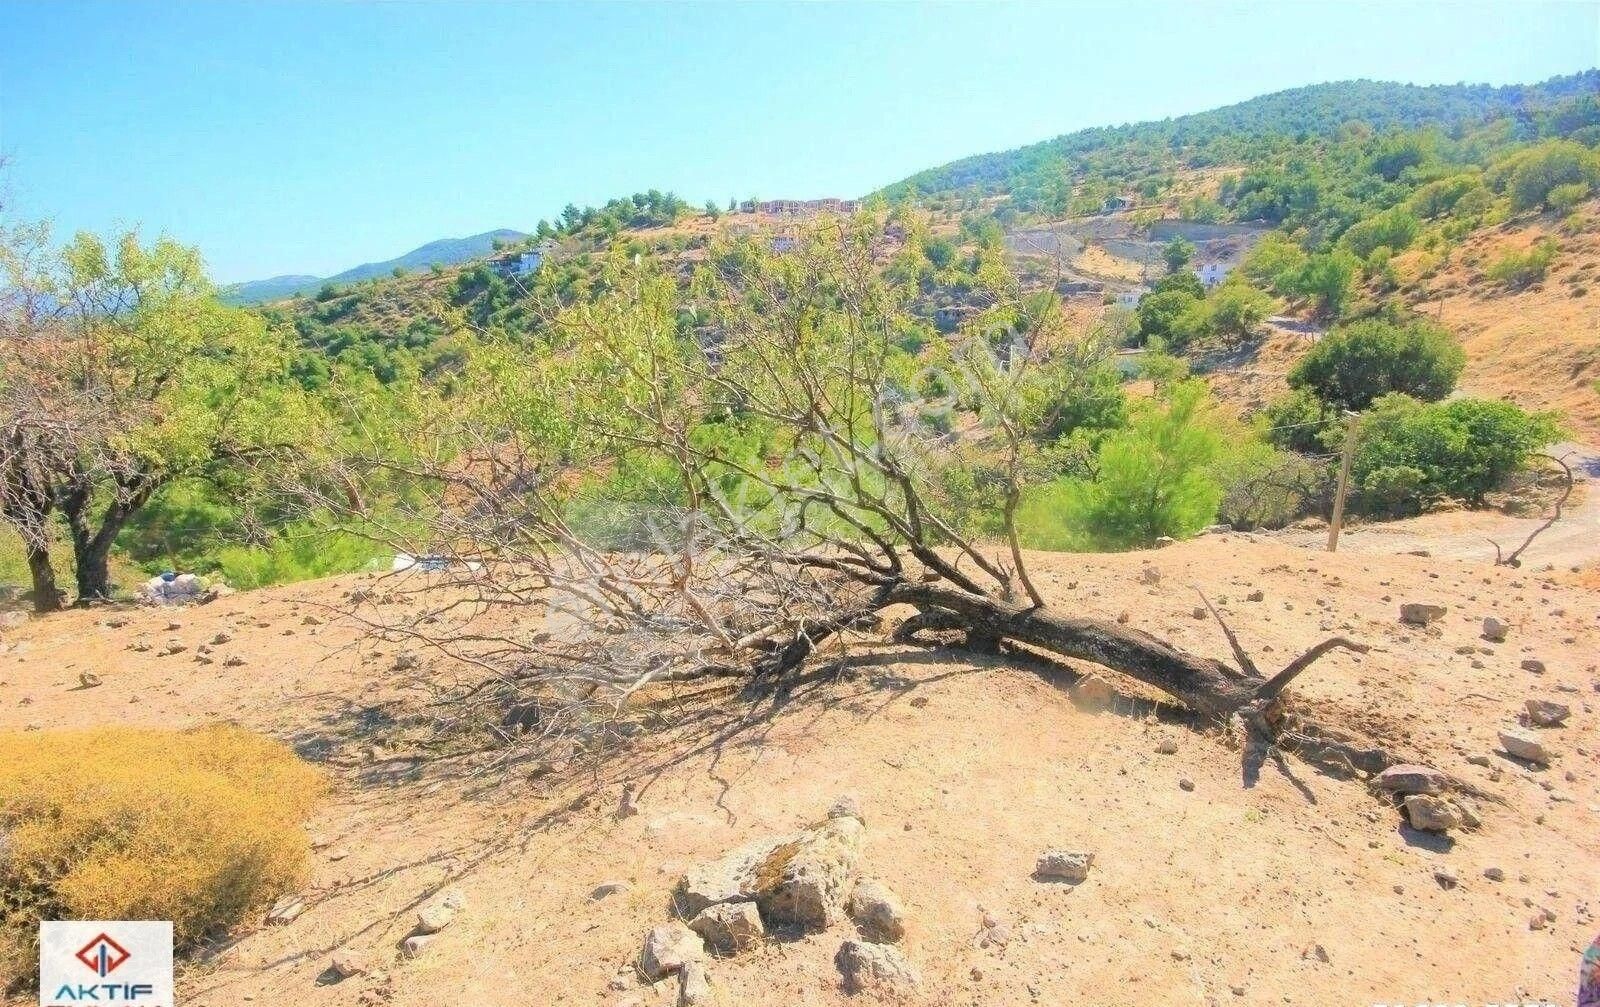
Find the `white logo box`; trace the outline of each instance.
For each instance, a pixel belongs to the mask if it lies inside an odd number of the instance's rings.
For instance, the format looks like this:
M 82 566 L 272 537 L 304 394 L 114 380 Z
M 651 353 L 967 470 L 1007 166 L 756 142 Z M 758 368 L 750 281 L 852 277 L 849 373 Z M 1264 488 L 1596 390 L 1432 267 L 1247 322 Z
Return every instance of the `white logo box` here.
M 45 921 L 40 923 L 39 1004 L 43 1007 L 76 1007 L 83 1004 L 116 1004 L 125 1007 L 173 1007 L 173 928 L 171 922 L 143 921 Z

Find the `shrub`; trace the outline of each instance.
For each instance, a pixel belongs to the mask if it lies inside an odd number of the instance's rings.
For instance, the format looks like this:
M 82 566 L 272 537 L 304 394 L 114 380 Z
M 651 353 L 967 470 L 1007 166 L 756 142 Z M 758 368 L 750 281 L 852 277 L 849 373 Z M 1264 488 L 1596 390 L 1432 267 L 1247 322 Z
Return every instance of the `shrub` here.
M 1544 238 L 1524 252 L 1510 251 L 1499 257 L 1486 268 L 1486 275 L 1492 280 L 1514 287 L 1522 287 L 1543 279 L 1557 252 L 1557 245 L 1553 239 Z
M 1529 455 L 1561 435 L 1553 413 L 1527 413 L 1509 402 L 1467 398 L 1427 405 L 1407 396 L 1395 394 L 1379 399 L 1360 425 L 1352 467 L 1352 483 L 1360 509 L 1381 513 L 1415 513 L 1431 497 L 1449 497 L 1480 506 L 1486 493 L 1502 484 L 1509 475 L 1526 465 Z
M 1553 140 L 1517 153 L 1496 164 L 1489 173 L 1489 183 L 1510 195 L 1512 210 L 1518 212 L 1539 208 L 1550 208 L 1552 195 L 1560 187 L 1575 184 L 1593 185 L 1600 184 L 1600 154 L 1570 140 Z
M 1362 410 L 1380 396 L 1390 392 L 1401 392 L 1423 400 L 1438 400 L 1451 392 L 1465 363 L 1465 354 L 1448 331 L 1421 318 L 1403 324 L 1376 317 L 1343 326 L 1328 334 L 1301 359 L 1289 374 L 1290 387 L 1308 389 L 1323 402 L 1336 408 Z
M 1210 467 L 1210 473 L 1221 488 L 1222 496 L 1217 515 L 1219 521 L 1237 528 L 1280 528 L 1306 513 L 1309 507 L 1321 496 L 1326 480 L 1326 467 L 1298 455 L 1276 449 L 1268 443 L 1248 438 L 1233 439 Z
M 1387 247 L 1394 251 L 1400 251 L 1410 246 L 1420 232 L 1420 223 L 1417 217 L 1406 209 L 1397 207 L 1370 217 L 1355 224 L 1346 231 L 1341 240 L 1344 245 L 1359 258 L 1366 259 L 1379 247 Z
M 233 588 L 248 589 L 295 582 L 363 569 L 388 550 L 373 540 L 354 534 L 328 531 L 310 523 L 299 522 L 285 526 L 267 545 L 232 545 L 220 547 L 214 554 L 214 567 L 221 578 Z
M 1145 296 L 1139 301 L 1138 312 L 1140 332 L 1147 341 L 1153 338 L 1168 340 L 1172 338 L 1175 324 L 1187 314 L 1192 315 L 1202 303 L 1200 298 L 1186 290 L 1159 290 Z
M 1214 521 L 1222 492 L 1208 468 L 1221 450 L 1222 438 L 1208 410 L 1209 401 L 1205 384 L 1195 378 L 1172 386 L 1166 404 L 1153 404 L 1126 429 L 1108 436 L 1099 449 L 1097 475 L 1093 481 L 1077 480 L 1049 493 L 1058 496 L 1068 528 L 1094 547 L 1119 549 L 1147 545 L 1162 536 L 1187 537 Z
M 1267 427 L 1265 433 L 1268 441 L 1281 448 L 1301 453 L 1316 453 L 1323 449 L 1322 434 L 1331 422 L 1327 406 L 1309 389 L 1301 388 L 1292 391 L 1268 404 L 1263 413 Z
M 1591 186 L 1586 182 L 1576 182 L 1559 185 L 1551 189 L 1547 197 L 1547 202 L 1553 210 L 1564 215 L 1569 214 L 1590 196 Z
M 279 743 L 227 724 L 184 731 L 110 727 L 79 730 L 0 734 L 0 834 L 7 837 L 6 857 L 0 860 L 0 990 L 32 981 L 40 919 L 171 919 L 179 948 L 225 932 L 305 880 L 310 846 L 302 825 L 324 792 L 323 776 Z
M 1225 337 L 1233 339 L 1242 339 L 1250 336 L 1263 321 L 1271 314 L 1273 307 L 1272 299 L 1262 292 L 1247 284 L 1240 282 L 1228 282 L 1219 287 L 1209 299 L 1210 321 L 1216 332 Z

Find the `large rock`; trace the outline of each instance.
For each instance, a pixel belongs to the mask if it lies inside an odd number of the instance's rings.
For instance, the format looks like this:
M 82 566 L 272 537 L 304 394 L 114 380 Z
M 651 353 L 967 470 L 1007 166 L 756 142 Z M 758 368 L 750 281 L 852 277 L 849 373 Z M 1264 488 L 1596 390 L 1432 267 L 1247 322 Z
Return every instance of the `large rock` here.
M 1530 698 L 1525 703 L 1529 723 L 1539 727 L 1556 727 L 1564 723 L 1571 713 L 1570 707 L 1564 704 L 1537 698 Z
M 715 1002 L 715 995 L 703 966 L 697 962 L 686 962 L 679 972 L 679 986 L 678 1007 L 711 1007 Z
M 1402 604 L 1400 610 L 1400 618 L 1402 622 L 1413 625 L 1426 626 L 1441 619 L 1447 612 L 1447 607 L 1426 603 L 1413 603 Z
M 872 992 L 891 994 L 903 994 L 917 987 L 921 981 L 920 973 L 897 947 L 847 939 L 836 953 L 835 964 L 841 974 L 843 987 L 847 993 Z
M 851 886 L 858 874 L 864 828 L 859 818 L 842 814 L 792 836 L 749 844 L 716 861 L 690 868 L 674 890 L 677 910 L 685 919 L 693 919 L 709 906 L 738 902 L 757 902 L 762 918 L 770 925 L 792 925 L 810 929 L 826 929 L 840 917 Z
M 464 896 L 459 889 L 450 889 L 426 905 L 418 912 L 416 920 L 416 932 L 425 935 L 438 933 L 450 924 L 459 910 L 464 906 Z
M 1495 617 L 1491 616 L 1484 619 L 1482 625 L 1482 638 L 1494 642 L 1502 642 L 1507 638 L 1510 628 L 1509 624 Z
M 1091 852 L 1080 852 L 1052 849 L 1042 853 L 1037 860 L 1035 874 L 1040 879 L 1061 880 L 1076 883 L 1085 881 L 1095 855 Z
M 1549 753 L 1540 739 L 1530 731 L 1519 728 L 1505 728 L 1498 731 L 1498 739 L 1503 750 L 1508 754 L 1514 757 L 1539 764 L 1548 764 L 1550 760 Z
M 1443 773 L 1433 768 L 1417 765 L 1402 764 L 1389 767 L 1381 772 L 1377 780 L 1380 788 L 1394 793 L 1432 795 L 1443 793 L 1447 785 L 1447 779 Z
M 686 963 L 701 961 L 705 955 L 704 945 L 700 937 L 681 923 L 674 922 L 655 927 L 647 933 L 640 957 L 640 970 L 650 981 L 657 981 L 680 970 Z
M 1075 705 L 1084 710 L 1101 710 L 1110 707 L 1116 698 L 1116 693 L 1112 686 L 1105 679 L 1094 676 L 1086 676 L 1078 681 L 1070 690 L 1070 698 Z
M 765 935 L 765 929 L 755 902 L 737 902 L 711 905 L 700 911 L 688 925 L 713 949 L 724 954 L 735 954 L 756 943 Z
M 900 901 L 886 885 L 877 880 L 866 879 L 858 882 L 851 893 L 846 909 L 864 937 L 873 942 L 895 942 L 905 935 L 905 910 Z
M 1421 830 L 1443 832 L 1459 828 L 1464 824 L 1459 812 L 1450 802 L 1438 797 L 1420 794 L 1413 794 L 1405 797 L 1405 808 L 1408 819 L 1412 827 Z

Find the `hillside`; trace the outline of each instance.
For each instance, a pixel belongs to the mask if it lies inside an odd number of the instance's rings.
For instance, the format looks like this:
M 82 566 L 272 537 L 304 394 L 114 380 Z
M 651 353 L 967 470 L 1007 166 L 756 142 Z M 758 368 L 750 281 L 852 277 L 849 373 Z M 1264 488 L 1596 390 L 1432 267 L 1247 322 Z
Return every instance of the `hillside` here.
M 1198 586 L 1222 608 L 1248 650 L 1271 662 L 1334 628 L 1374 646 L 1370 654 L 1332 656 L 1296 684 L 1298 707 L 1434 765 L 1480 794 L 1483 826 L 1443 837 L 1412 831 L 1366 782 L 1318 772 L 1292 753 L 1254 768 L 1222 731 L 1190 731 L 1179 713 L 1111 674 L 1119 699 L 1102 712 L 1072 703 L 1072 681 L 1092 666 L 1044 677 L 980 657 L 910 649 L 868 633 L 765 698 L 728 702 L 721 691 L 685 691 L 668 705 L 674 728 L 618 742 L 596 776 L 584 757 L 555 765 L 527 763 L 508 750 L 458 751 L 436 737 L 432 676 L 455 673 L 435 654 L 402 671 L 397 645 L 372 640 L 359 619 L 405 620 L 414 580 L 346 578 L 245 594 L 189 610 L 71 612 L 6 632 L 0 650 L 0 730 L 120 723 L 179 727 L 227 719 L 283 738 L 330 773 L 336 796 L 310 824 L 316 850 L 304 915 L 283 927 L 256 927 L 180 973 L 181 1001 L 199 1006 L 491 1003 L 507 988 L 538 989 L 541 1004 L 675 1005 L 677 982 L 643 983 L 633 969 L 645 931 L 669 919 L 670 890 L 682 872 L 747 842 L 814 822 L 840 793 L 854 793 L 866 823 L 865 863 L 906 905 L 905 952 L 924 978 L 909 1004 L 1367 1003 L 1400 988 L 1414 1001 L 1569 1003 L 1578 952 L 1594 935 L 1596 773 L 1584 739 L 1596 731 L 1597 596 L 1565 577 L 1412 556 L 1329 555 L 1228 535 L 1124 556 L 1034 556 L 1029 561 L 1052 602 L 1131 617 L 1133 625 L 1204 653 L 1228 652 L 1216 623 L 1190 617 Z M 721 1004 L 845 1005 L 832 959 L 849 923 L 818 933 L 780 936 L 707 966 Z M 1556 763 L 1535 768 L 1497 753 L 1495 735 L 1535 696 L 1573 707 L 1567 726 L 1540 732 Z M 399 951 L 420 902 L 449 885 L 466 896 L 459 917 L 414 959 Z M 1057 845 L 1096 853 L 1088 880 L 1074 887 L 1031 878 L 1038 851 Z M 1396 621 L 1402 601 L 1446 604 L 1449 616 L 1424 631 Z M 327 965 L 339 947 L 362 956 L 369 973 L 337 982 Z M 1507 643 L 1481 641 L 1478 621 L 1493 613 L 1514 625 Z M 395 592 L 358 611 L 346 596 L 358 586 Z M 617 812 L 625 785 L 637 793 L 637 814 Z M 1528 657 L 1545 662 L 1542 675 L 1518 667 Z M 189 649 L 159 657 L 168 638 Z M 79 688 L 86 669 L 106 684 Z
M 389 260 L 366 263 L 327 277 L 288 275 L 230 285 L 223 290 L 223 300 L 236 304 L 251 304 L 277 300 L 313 291 L 325 284 L 341 285 L 390 274 L 398 268 L 409 272 L 426 269 L 434 265 L 454 265 L 489 254 L 498 242 L 512 242 L 528 237 L 523 232 L 501 228 L 461 238 L 437 239 Z
M 1015 193 L 1040 187 L 1047 176 L 1064 168 L 1079 171 L 1093 169 L 1130 183 L 1179 164 L 1190 168 L 1238 161 L 1269 139 L 1333 135 L 1351 121 L 1361 121 L 1376 130 L 1430 128 L 1445 131 L 1505 115 L 1524 121 L 1555 102 L 1600 91 L 1600 69 L 1528 85 L 1445 85 L 1429 86 L 1362 80 L 1318 84 L 1256 97 L 1230 106 L 1160 121 L 1087 129 L 1011 150 L 971 156 L 915 174 L 880 191 L 891 199 L 915 194 L 924 198 L 948 197 L 966 190 Z

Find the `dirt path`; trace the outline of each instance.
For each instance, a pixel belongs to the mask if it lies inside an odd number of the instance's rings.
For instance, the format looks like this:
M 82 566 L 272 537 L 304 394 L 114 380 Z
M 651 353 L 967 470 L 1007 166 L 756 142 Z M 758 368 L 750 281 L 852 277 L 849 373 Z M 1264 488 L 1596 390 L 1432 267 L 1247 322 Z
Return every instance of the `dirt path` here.
M 1426 552 L 1434 556 L 1488 563 L 1495 561 L 1495 541 L 1508 553 L 1544 522 L 1544 517 L 1523 518 L 1487 511 L 1466 511 L 1428 515 L 1396 521 L 1347 526 L 1340 538 L 1339 551 L 1372 555 Z M 1600 447 L 1569 442 L 1552 446 L 1547 453 L 1566 459 L 1574 474 L 1575 492 L 1561 520 L 1540 535 L 1522 556 L 1523 566 L 1530 569 L 1572 569 L 1600 564 Z M 1326 547 L 1327 532 L 1318 530 L 1286 530 L 1272 535 L 1277 540 L 1301 547 L 1320 550 Z

